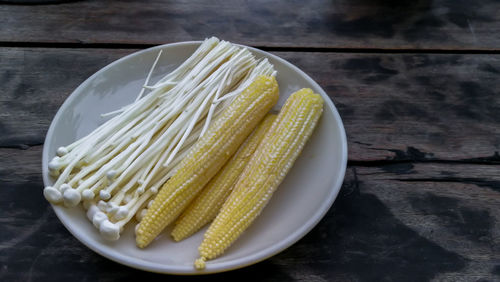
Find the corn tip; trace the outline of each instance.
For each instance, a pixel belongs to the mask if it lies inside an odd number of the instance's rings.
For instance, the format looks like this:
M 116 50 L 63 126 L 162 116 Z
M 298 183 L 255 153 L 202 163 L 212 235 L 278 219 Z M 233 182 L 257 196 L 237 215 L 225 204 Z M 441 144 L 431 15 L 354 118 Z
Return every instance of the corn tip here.
M 199 257 L 201 258 L 196 259 L 194 263 L 194 265 L 197 270 L 201 270 L 205 269 L 206 264 L 205 263 L 206 259 L 203 257 Z

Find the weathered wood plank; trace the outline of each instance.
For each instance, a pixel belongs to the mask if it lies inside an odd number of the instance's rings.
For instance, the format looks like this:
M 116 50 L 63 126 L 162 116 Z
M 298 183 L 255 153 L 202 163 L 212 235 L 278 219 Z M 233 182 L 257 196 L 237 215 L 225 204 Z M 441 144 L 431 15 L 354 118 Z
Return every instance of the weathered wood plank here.
M 111 43 L 122 44 L 157 44 L 189 40 L 199 40 L 212 35 L 243 44 L 258 46 L 342 48 L 374 48 L 397 49 L 403 48 L 428 49 L 459 49 L 498 50 L 500 43 L 500 3 L 494 0 L 470 1 L 439 0 L 397 1 L 338 0 L 334 1 L 264 1 L 260 0 L 254 1 L 141 1 L 137 0 L 121 1 L 70 1 L 64 4 L 27 6 L 5 5 L 0 6 L 0 41 L 7 42 Z
M 254 281 L 426 281 L 433 279 L 440 281 L 494 281 L 499 279 L 500 257 L 500 181 L 499 165 L 442 164 L 436 163 L 419 164 L 403 163 L 372 167 L 352 166 L 348 168 L 343 187 L 334 205 L 323 220 L 305 237 L 283 253 L 256 265 L 243 269 L 208 277 L 219 281 L 223 279 L 235 280 L 246 277 Z M 64 279 L 83 281 L 113 281 L 119 279 L 139 278 L 156 281 L 167 277 L 139 271 L 114 263 L 95 254 L 71 236 L 64 228 L 43 198 L 40 165 L 41 145 L 26 150 L 12 149 L 0 149 L 0 207 L 0 220 L 2 227 L 0 234 L 0 278 L 4 281 L 58 281 Z M 171 276 L 167 279 L 190 281 L 195 278 Z
M 67 49 L 60 50 L 54 49 L 19 49 L 1 48 L 0 53 L 0 83 L 3 87 L 0 91 L 0 146 L 22 147 L 26 145 L 42 144 L 51 121 L 60 106 L 73 90 L 87 78 L 101 68 L 113 61 L 132 52 L 128 50 L 96 50 L 89 52 Z
M 390 54 L 355 54 L 292 52 L 277 52 L 276 54 L 292 62 L 309 74 L 327 91 L 339 110 L 346 128 L 349 142 L 349 160 L 355 161 L 398 160 L 438 160 L 499 162 L 500 140 L 500 99 L 497 76 L 500 72 L 500 55 Z M 27 145 L 42 144 L 49 125 L 58 108 L 69 94 L 90 75 L 112 61 L 132 52 L 134 50 L 81 49 L 62 49 L 0 48 L 0 84 L 4 86 L 0 90 L 0 147 L 22 147 Z
M 343 120 L 349 140 L 349 159 L 366 161 L 382 159 L 401 160 L 427 160 L 431 159 L 452 160 L 465 160 L 477 158 L 476 161 L 499 161 L 500 141 L 500 97 L 498 78 L 500 71 L 500 56 L 492 55 L 444 55 L 422 54 L 350 54 L 320 53 L 277 53 L 282 57 L 300 67 L 320 84 L 330 96 L 338 108 Z

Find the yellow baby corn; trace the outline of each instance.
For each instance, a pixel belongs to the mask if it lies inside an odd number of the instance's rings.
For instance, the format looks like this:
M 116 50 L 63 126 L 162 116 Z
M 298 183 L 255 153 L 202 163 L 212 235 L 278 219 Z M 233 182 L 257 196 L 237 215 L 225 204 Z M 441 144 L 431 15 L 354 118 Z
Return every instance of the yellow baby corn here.
M 169 224 L 174 220 L 234 153 L 266 114 L 278 100 L 278 85 L 274 77 L 268 76 L 260 76 L 234 100 L 213 123 L 200 140 L 194 144 L 185 159 L 179 164 L 179 168 L 170 180 L 166 182 L 138 226 L 136 233 L 136 243 L 138 247 L 144 248 Z
M 177 221 L 176 225 L 171 234 L 175 241 L 179 241 L 190 236 L 215 218 L 220 209 L 232 190 L 238 178 L 268 130 L 276 118 L 275 114 L 268 114 L 262 122 L 247 139 L 241 146 L 239 150 L 209 182 L 207 185 L 192 202 L 189 206 L 181 215 Z
M 205 234 L 204 239 L 199 248 L 200 258 L 195 261 L 195 267 L 202 270 L 205 266 L 205 261 L 215 258 L 223 253 L 241 234 L 254 220 L 260 213 L 297 158 L 306 142 L 312 133 L 323 110 L 323 100 L 320 95 L 313 93 L 311 89 L 301 89 L 290 96 L 277 118 L 260 144 L 235 185 L 232 192 Z

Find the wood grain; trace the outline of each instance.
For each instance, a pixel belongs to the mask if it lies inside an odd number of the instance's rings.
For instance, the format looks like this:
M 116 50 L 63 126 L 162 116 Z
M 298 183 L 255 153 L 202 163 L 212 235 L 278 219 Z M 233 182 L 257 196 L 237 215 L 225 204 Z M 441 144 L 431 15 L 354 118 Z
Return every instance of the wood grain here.
M 287 52 L 278 54 L 301 68 L 320 84 L 333 100 L 341 115 L 345 126 L 349 142 L 349 159 L 366 161 L 383 160 L 418 160 L 492 161 L 499 162 L 500 140 L 500 98 L 497 78 L 500 72 L 500 56 L 491 55 L 397 54 L 368 54 L 300 53 Z
M 207 1 L 115 0 L 105 1 L 13 0 L 0 2 L 0 120 L 0 281 L 191 281 L 196 280 L 235 281 L 366 281 L 500 281 L 500 96 L 498 78 L 500 71 L 500 1 L 430 0 L 400 1 L 393 0 L 275 1 Z M 342 188 L 332 208 L 311 232 L 287 250 L 258 264 L 231 272 L 201 277 L 159 275 L 129 268 L 101 257 L 76 240 L 62 225 L 42 195 L 41 155 L 46 132 L 57 110 L 72 91 L 88 77 L 112 61 L 148 46 L 173 42 L 202 39 L 210 36 L 266 49 L 298 66 L 322 86 L 339 110 L 348 136 L 349 164 Z
M 58 109 L 73 90 L 86 79 L 98 70 L 113 61 L 132 52 L 128 50 L 94 50 L 90 52 L 67 49 L 62 50 L 54 49 L 33 49 L 1 48 L 0 53 L 0 82 L 4 87 L 0 92 L 0 112 L 2 117 L 0 121 L 0 146 L 7 147 L 23 147 L 42 144 L 51 121 Z
M 497 76 L 500 72 L 500 55 L 396 54 L 350 54 L 303 52 L 275 52 L 280 56 L 292 62 L 314 78 L 331 97 L 342 116 L 349 142 L 349 158 L 350 162 L 397 161 L 426 161 L 433 160 L 486 163 L 500 163 L 500 126 L 500 99 Z M 24 148 L 42 143 L 49 125 L 58 108 L 72 91 L 89 76 L 108 63 L 130 53 L 135 50 L 23 48 L 0 48 L 0 84 L 4 86 L 0 90 L 0 132 L 0 147 Z
M 433 279 L 437 281 L 494 281 L 499 279 L 500 256 L 500 178 L 498 165 L 422 163 L 396 163 L 372 167 L 350 166 L 347 171 L 343 187 L 333 206 L 322 221 L 306 236 L 284 252 L 260 263 L 243 269 L 206 277 L 218 281 L 225 279 L 229 281 L 245 278 L 252 281 L 427 281 Z M 57 281 L 62 280 L 91 281 L 110 281 L 130 279 L 189 281 L 199 280 L 195 277 L 164 276 L 140 271 L 117 264 L 98 255 L 88 249 L 67 232 L 43 197 L 39 160 L 42 146 L 35 146 L 25 150 L 0 148 L 0 182 L 3 186 L 0 190 L 0 220 L 2 227 L 0 234 L 0 280 L 5 281 Z
M 248 45 L 274 47 L 339 48 L 421 49 L 454 50 L 498 50 L 500 45 L 500 27 L 497 23 L 500 19 L 500 2 L 493 0 L 470 1 L 460 0 L 427 0 L 405 1 L 370 0 L 300 1 L 196 1 L 141 1 L 137 0 L 119 1 L 72 1 L 55 5 L 0 5 L 0 41 L 4 42 L 112 44 L 158 44 L 189 40 L 199 40 L 214 35 L 224 39 Z

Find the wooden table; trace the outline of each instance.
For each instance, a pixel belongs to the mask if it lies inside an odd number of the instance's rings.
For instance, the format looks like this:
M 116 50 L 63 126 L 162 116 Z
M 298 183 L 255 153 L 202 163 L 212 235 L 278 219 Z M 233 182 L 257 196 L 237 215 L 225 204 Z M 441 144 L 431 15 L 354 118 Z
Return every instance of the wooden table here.
M 109 281 L 132 278 L 147 281 L 199 280 L 203 277 L 167 277 L 125 267 L 99 256 L 80 243 L 64 228 L 42 196 L 41 153 L 47 128 L 60 105 L 82 81 L 110 62 L 140 49 L 163 43 L 202 39 L 213 35 L 226 40 L 257 47 L 289 60 L 314 78 L 330 96 L 343 118 L 349 142 L 349 164 L 341 192 L 327 215 L 307 236 L 285 251 L 263 262 L 240 270 L 204 277 L 216 280 L 236 281 L 247 278 L 256 281 L 500 281 L 500 1 L 429 0 L 403 1 L 382 0 L 240 1 L 54 1 L 50 4 L 19 5 L 13 0 L 0 6 L 0 281 Z

